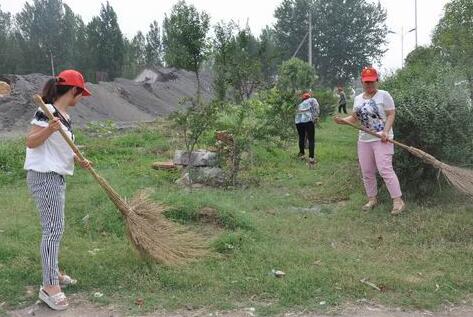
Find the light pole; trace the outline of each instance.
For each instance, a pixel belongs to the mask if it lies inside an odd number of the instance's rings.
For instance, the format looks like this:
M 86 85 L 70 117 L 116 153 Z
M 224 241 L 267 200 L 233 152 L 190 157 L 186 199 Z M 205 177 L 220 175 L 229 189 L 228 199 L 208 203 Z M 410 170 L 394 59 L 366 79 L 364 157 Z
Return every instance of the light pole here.
M 401 57 L 402 59 L 401 64 L 401 68 L 405 67 L 404 66 L 404 39 L 405 35 L 412 32 L 416 30 L 416 28 L 414 28 L 406 32 L 404 32 L 404 27 L 401 27 Z
M 418 31 L 417 16 L 417 0 L 415 0 L 415 48 L 417 48 L 418 44 L 418 33 L 417 29 Z
M 309 36 L 308 45 L 308 55 L 309 53 L 308 60 L 310 65 L 312 68 L 312 11 L 310 7 L 309 9 L 309 28 L 308 32 Z

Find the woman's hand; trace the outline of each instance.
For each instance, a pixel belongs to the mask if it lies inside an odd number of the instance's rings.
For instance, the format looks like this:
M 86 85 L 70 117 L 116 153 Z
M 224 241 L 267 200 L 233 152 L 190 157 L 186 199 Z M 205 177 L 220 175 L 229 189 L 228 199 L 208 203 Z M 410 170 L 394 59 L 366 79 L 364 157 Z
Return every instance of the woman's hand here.
M 76 157 L 75 158 L 76 162 L 83 168 L 88 170 L 88 169 L 92 168 L 92 163 L 88 160 L 87 159 L 81 160 L 80 158 Z
M 338 116 L 335 116 L 333 119 L 335 123 L 340 124 L 346 124 L 346 121 L 342 118 Z
M 383 143 L 387 143 L 389 140 L 389 136 L 387 132 L 385 131 L 381 131 L 383 132 L 377 133 L 381 136 L 381 140 Z
M 60 130 L 61 128 L 61 123 L 59 118 L 53 118 L 53 119 L 49 121 L 49 125 L 48 128 L 51 133 L 53 133 Z

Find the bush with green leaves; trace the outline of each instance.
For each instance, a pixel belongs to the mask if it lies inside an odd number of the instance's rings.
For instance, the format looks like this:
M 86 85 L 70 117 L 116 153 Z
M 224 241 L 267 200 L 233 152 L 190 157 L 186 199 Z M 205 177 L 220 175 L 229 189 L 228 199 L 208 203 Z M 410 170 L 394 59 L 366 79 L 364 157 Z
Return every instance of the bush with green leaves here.
M 319 104 L 320 108 L 320 112 L 319 116 L 321 120 L 325 120 L 326 118 L 334 113 L 338 98 L 334 96 L 333 92 L 329 90 L 319 90 L 314 93 L 314 96 L 317 100 Z
M 473 111 L 469 97 L 469 90 L 466 83 L 462 81 L 458 71 L 442 62 L 440 55 L 434 48 L 419 48 L 408 57 L 406 67 L 387 79 L 381 87 L 390 92 L 394 98 L 397 108 L 396 112 L 395 131 L 396 138 L 400 141 L 419 148 L 433 155 L 438 159 L 446 163 L 462 166 L 473 165 Z M 400 150 L 396 151 L 395 164 L 406 193 L 417 196 L 434 194 L 439 185 L 438 171 L 405 151 Z
M 278 74 L 277 87 L 279 91 L 292 95 L 306 91 L 312 91 L 314 88 L 318 78 L 313 67 L 309 64 L 297 58 L 293 58 L 286 61 L 279 67 Z

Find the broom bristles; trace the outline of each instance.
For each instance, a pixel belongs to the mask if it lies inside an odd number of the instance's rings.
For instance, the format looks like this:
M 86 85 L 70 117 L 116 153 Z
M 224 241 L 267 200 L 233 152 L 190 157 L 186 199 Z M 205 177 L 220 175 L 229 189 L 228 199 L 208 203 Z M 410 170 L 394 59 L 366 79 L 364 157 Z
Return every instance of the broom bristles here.
M 458 167 L 449 165 L 440 161 L 433 156 L 419 149 L 410 146 L 409 151 L 410 153 L 422 159 L 426 163 L 431 165 L 440 170 L 440 172 L 444 175 L 448 182 L 458 190 L 473 199 L 473 171 L 468 169 Z
M 126 223 L 127 234 L 133 245 L 143 257 L 148 257 L 159 263 L 167 265 L 174 265 L 187 263 L 198 259 L 208 254 L 208 250 L 204 238 L 200 236 L 196 233 L 187 231 L 184 226 L 168 220 L 163 213 L 165 209 L 163 206 L 151 201 L 148 194 L 144 191 L 140 192 L 128 203 L 123 199 L 119 195 L 108 183 L 108 182 L 97 174 L 94 174 L 95 178 L 104 189 L 111 200 L 120 211 Z
M 163 213 L 165 209 L 163 206 L 151 201 L 145 192 L 140 192 L 134 197 L 129 206 L 131 210 L 126 218 L 127 230 L 130 239 L 136 248 L 142 255 L 150 257 L 160 263 L 170 265 L 181 264 L 196 260 L 208 254 L 208 250 L 204 238 L 197 234 L 189 231 L 183 226 L 166 219 Z

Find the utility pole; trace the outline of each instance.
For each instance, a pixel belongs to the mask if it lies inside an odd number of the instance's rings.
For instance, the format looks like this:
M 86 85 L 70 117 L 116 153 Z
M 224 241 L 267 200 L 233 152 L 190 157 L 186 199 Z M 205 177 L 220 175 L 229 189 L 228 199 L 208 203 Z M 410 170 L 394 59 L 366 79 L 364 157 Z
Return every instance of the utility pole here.
M 415 0 L 415 48 L 419 47 L 418 46 L 418 30 L 417 15 L 418 17 L 417 10 L 417 0 Z
M 312 15 L 311 8 L 309 8 L 309 29 L 308 33 L 309 37 L 308 44 L 308 55 L 309 53 L 308 60 L 311 67 L 312 65 Z
M 50 56 L 51 68 L 52 76 L 55 77 L 54 61 L 53 58 L 52 50 L 50 50 Z
M 401 68 L 405 67 L 404 66 L 404 27 L 402 27 L 401 30 L 401 55 L 402 57 Z

